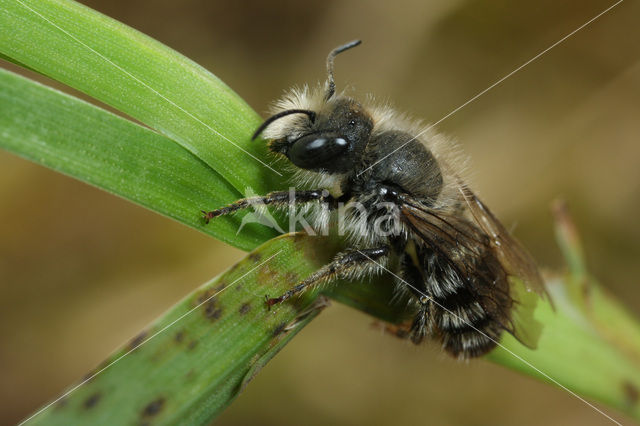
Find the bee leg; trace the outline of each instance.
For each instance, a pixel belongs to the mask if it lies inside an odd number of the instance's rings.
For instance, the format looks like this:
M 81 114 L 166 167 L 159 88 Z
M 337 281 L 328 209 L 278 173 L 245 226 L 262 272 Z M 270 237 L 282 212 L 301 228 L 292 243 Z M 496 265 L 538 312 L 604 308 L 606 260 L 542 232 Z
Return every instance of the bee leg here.
M 430 335 L 429 316 L 429 304 L 430 298 L 423 296 L 419 300 L 419 307 L 410 329 L 410 339 L 415 344 L 420 344 L 429 333 Z
M 375 321 L 372 326 L 377 329 L 382 330 L 383 333 L 389 334 L 400 339 L 407 339 L 410 337 L 410 333 L 412 322 L 410 321 L 406 321 L 398 324 L 394 324 Z
M 269 205 L 282 206 L 290 203 L 295 204 L 305 203 L 314 201 L 329 202 L 331 208 L 336 201 L 326 190 L 320 189 L 316 190 L 300 190 L 280 191 L 272 192 L 264 196 L 258 196 L 241 199 L 224 207 L 211 211 L 202 210 L 206 224 L 213 218 L 235 212 L 239 210 L 248 208 L 254 205 Z
M 294 287 L 279 297 L 275 298 L 266 298 L 266 304 L 269 307 L 288 299 L 308 288 L 316 286 L 341 277 L 348 273 L 365 273 L 372 268 L 379 267 L 377 260 L 388 256 L 390 249 L 387 245 L 379 248 L 359 249 L 346 251 L 338 254 L 332 262 L 324 266 Z
M 401 268 L 399 284 L 409 291 L 413 297 L 417 302 L 418 308 L 413 320 L 409 325 L 405 335 L 408 339 L 409 337 L 414 344 L 420 344 L 426 336 L 431 335 L 433 327 L 431 314 L 430 310 L 431 298 L 428 294 L 423 276 L 410 255 L 406 251 L 401 261 Z

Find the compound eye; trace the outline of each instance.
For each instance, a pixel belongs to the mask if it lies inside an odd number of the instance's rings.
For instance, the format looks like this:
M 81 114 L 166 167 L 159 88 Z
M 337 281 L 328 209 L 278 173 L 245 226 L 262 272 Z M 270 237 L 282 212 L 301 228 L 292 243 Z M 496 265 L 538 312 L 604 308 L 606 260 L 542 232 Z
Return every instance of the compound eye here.
M 306 169 L 326 169 L 330 170 L 339 163 L 341 163 L 341 159 L 349 150 L 349 144 L 347 140 L 341 137 L 333 137 L 314 135 L 309 135 L 298 140 L 290 147 L 287 155 L 292 162 L 298 167 Z

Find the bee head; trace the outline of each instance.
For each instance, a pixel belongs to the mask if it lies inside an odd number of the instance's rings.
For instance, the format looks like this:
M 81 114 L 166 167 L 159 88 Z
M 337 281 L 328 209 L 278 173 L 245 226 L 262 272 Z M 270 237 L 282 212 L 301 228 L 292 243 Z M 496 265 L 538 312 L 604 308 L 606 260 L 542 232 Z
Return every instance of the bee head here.
M 344 173 L 353 169 L 363 153 L 373 127 L 373 120 L 357 100 L 341 96 L 334 99 L 335 87 L 333 75 L 333 61 L 336 55 L 359 44 L 360 40 L 348 43 L 333 50 L 327 58 L 328 77 L 323 107 L 320 111 L 301 109 L 288 109 L 268 118 L 254 133 L 253 140 L 259 135 L 273 122 L 283 117 L 293 114 L 305 114 L 306 118 L 297 121 L 285 137 L 272 141 L 270 145 L 270 150 L 283 154 L 295 165 L 303 169 L 333 173 Z

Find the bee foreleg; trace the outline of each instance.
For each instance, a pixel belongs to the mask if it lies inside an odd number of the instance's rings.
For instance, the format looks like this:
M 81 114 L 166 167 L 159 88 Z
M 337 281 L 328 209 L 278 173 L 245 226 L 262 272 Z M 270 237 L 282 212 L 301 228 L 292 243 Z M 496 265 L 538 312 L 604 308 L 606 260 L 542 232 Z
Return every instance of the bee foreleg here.
M 300 190 L 280 191 L 272 192 L 264 196 L 260 196 L 250 197 L 238 200 L 224 207 L 211 211 L 201 211 L 204 215 L 205 222 L 207 223 L 213 218 L 231 213 L 257 205 L 265 205 L 284 206 L 290 204 L 300 204 L 315 201 L 326 202 L 330 203 L 330 208 L 337 201 L 325 190 L 319 189 L 317 190 Z
M 267 298 L 266 302 L 269 307 L 280 302 L 284 301 L 310 287 L 316 286 L 339 278 L 345 278 L 349 276 L 367 272 L 372 267 L 377 268 L 381 267 L 377 260 L 388 256 L 390 250 L 389 246 L 383 246 L 378 248 L 358 249 L 346 251 L 338 254 L 332 262 L 324 266 L 294 287 L 279 297 L 275 298 Z

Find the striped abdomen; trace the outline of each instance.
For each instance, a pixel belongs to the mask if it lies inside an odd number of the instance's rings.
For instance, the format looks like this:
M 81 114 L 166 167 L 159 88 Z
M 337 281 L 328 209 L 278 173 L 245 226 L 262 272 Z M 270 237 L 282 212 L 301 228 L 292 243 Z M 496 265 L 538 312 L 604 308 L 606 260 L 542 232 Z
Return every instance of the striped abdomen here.
M 495 347 L 503 331 L 508 328 L 513 301 L 510 296 L 507 276 L 493 253 L 487 250 L 477 256 L 469 256 L 465 259 L 466 271 L 461 272 L 453 268 L 449 262 L 432 252 L 424 252 L 423 263 L 426 291 L 431 297 L 429 310 L 435 335 L 441 340 L 444 349 L 455 357 L 467 358 L 484 355 Z

